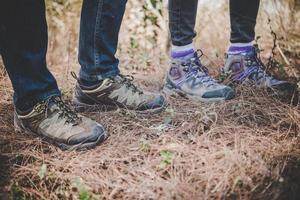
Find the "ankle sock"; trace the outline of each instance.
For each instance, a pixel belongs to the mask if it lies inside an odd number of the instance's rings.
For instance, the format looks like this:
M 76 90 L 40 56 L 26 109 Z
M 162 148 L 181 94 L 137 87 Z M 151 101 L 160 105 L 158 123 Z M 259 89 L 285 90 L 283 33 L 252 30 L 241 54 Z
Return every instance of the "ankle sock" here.
M 188 44 L 190 45 L 180 46 L 174 46 L 173 44 L 171 51 L 171 58 L 176 59 L 184 58 L 194 54 L 195 51 L 194 48 L 193 44 Z
M 231 55 L 239 54 L 242 53 L 246 53 L 252 51 L 254 47 L 253 46 L 252 42 L 250 43 L 232 43 L 229 48 L 227 53 Z

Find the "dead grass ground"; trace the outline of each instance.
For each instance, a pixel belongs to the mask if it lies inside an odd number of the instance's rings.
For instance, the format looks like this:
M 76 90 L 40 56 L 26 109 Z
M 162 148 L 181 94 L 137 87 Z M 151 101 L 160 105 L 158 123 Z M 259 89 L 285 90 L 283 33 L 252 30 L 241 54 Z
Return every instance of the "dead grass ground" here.
M 207 104 L 192 102 L 181 98 L 170 98 L 170 105 L 163 113 L 150 116 L 143 116 L 121 110 L 105 113 L 84 113 L 88 116 L 104 124 L 111 136 L 105 144 L 87 152 L 63 152 L 35 137 L 21 134 L 15 134 L 13 128 L 13 108 L 11 100 L 12 90 L 7 76 L 1 75 L 0 82 L 0 199 L 7 199 L 9 195 L 15 199 L 166 199 L 299 199 L 300 183 L 300 141 L 299 137 L 300 125 L 300 108 L 280 101 L 265 92 L 244 87 L 236 87 L 237 96 L 234 100 L 223 103 Z M 79 68 L 76 61 L 78 32 L 77 28 L 79 21 L 77 12 L 64 12 L 65 8 L 57 5 L 58 17 L 49 19 L 50 26 L 56 24 L 50 31 L 48 63 L 65 94 L 65 99 L 70 99 L 74 82 L 69 74 Z M 150 51 L 136 48 L 125 43 L 119 49 L 122 70 L 135 76 L 139 84 L 150 90 L 160 90 L 167 64 L 167 56 L 161 52 L 160 48 L 154 48 Z M 217 75 L 219 67 L 222 63 L 222 53 L 228 44 L 218 45 L 224 40 L 219 33 L 206 39 L 207 32 L 205 28 L 197 39 L 197 45 L 202 46 L 213 75 Z M 203 27 L 206 21 L 211 18 L 208 14 L 201 22 L 199 26 Z M 270 47 L 270 37 L 268 36 L 263 46 Z M 214 27 L 219 27 L 220 23 L 217 18 Z M 297 64 L 298 60 L 291 57 L 290 61 Z M 263 26 L 259 25 L 259 33 L 263 32 Z M 62 22 L 60 15 L 67 15 Z M 125 27 L 123 36 L 129 32 Z M 70 6 L 78 0 L 71 0 Z M 267 58 L 270 52 L 262 54 Z M 126 36 L 123 40 L 121 33 L 121 42 L 126 41 Z M 293 67 L 299 71 L 298 66 Z
M 300 150 L 299 146 L 300 114 L 300 109 L 280 102 L 261 91 L 253 91 L 248 88 L 237 88 L 238 94 L 236 99 L 230 102 L 214 104 L 206 104 L 191 102 L 184 99 L 170 99 L 170 105 L 166 111 L 160 114 L 149 116 L 140 116 L 133 112 L 116 111 L 105 113 L 85 113 L 90 117 L 104 124 L 110 134 L 108 141 L 103 145 L 86 152 L 63 152 L 37 138 L 31 136 L 15 134 L 13 130 L 13 110 L 10 100 L 6 99 L 0 103 L 1 127 L 1 179 L 8 181 L 3 191 L 11 190 L 16 197 L 24 194 L 39 199 L 83 199 L 83 195 L 90 195 L 97 199 L 275 199 L 289 194 L 288 199 L 296 199 L 299 189 L 299 178 L 292 182 L 291 178 L 299 177 L 299 162 Z M 293 173 L 285 177 L 288 169 Z

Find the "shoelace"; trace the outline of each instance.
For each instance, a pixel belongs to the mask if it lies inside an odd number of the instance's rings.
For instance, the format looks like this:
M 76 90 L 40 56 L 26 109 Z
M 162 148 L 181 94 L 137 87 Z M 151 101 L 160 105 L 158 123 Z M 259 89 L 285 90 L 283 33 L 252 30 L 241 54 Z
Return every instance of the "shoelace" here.
M 76 112 L 75 112 L 68 106 L 62 101 L 60 97 L 53 97 L 36 105 L 33 109 L 37 112 L 45 112 L 46 116 L 47 115 L 47 111 L 50 103 L 54 103 L 59 109 L 59 116 L 63 118 L 66 118 L 66 122 L 68 123 L 72 123 L 73 125 L 77 125 L 81 120 L 81 119 Z
M 234 79 L 237 81 L 243 81 L 247 78 L 251 76 L 253 76 L 253 78 L 252 79 L 256 81 L 260 81 L 264 78 L 268 77 L 271 78 L 262 68 L 264 65 L 260 59 L 255 55 L 256 56 L 246 57 L 246 64 L 247 68 L 243 71 L 235 76 Z
M 128 88 L 132 88 L 133 92 L 138 92 L 141 96 L 143 93 L 144 92 L 132 83 L 134 81 L 134 77 L 130 75 L 120 75 L 122 74 L 118 75 L 122 78 L 121 84 L 125 84 L 127 87 Z M 71 76 L 72 75 L 74 79 L 78 81 L 79 80 L 75 72 L 71 72 Z M 113 80 L 112 78 L 111 80 Z
M 207 67 L 201 64 L 200 59 L 203 55 L 203 52 L 199 49 L 194 53 L 194 57 L 192 58 L 187 62 L 182 63 L 183 66 L 185 66 L 184 71 L 189 72 L 190 72 L 190 76 L 197 78 L 200 82 L 207 85 L 208 87 L 214 85 L 216 81 L 209 76 Z
M 81 117 L 79 117 L 77 113 L 70 108 L 66 103 L 62 101 L 60 97 L 56 97 L 54 98 L 53 98 L 49 101 L 52 101 L 57 105 L 59 109 L 59 113 L 60 117 L 65 118 L 67 123 L 73 123 L 71 124 L 76 125 L 81 122 Z
M 130 75 L 119 75 L 123 80 L 122 79 L 121 83 L 126 85 L 128 89 L 129 88 L 132 88 L 133 93 L 134 92 L 138 92 L 141 96 L 143 93 L 143 91 L 133 84 L 134 77 Z

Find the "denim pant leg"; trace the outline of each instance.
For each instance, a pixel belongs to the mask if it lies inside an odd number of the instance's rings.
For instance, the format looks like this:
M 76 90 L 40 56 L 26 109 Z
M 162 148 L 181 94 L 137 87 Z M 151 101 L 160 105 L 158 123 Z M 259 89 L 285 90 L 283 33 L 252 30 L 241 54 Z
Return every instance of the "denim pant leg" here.
M 230 41 L 233 43 L 245 43 L 252 42 L 255 38 L 255 30 L 256 20 L 259 8 L 260 0 L 230 0 L 230 8 L 231 30 L 231 36 Z
M 196 33 L 194 29 L 196 20 L 197 10 L 198 0 L 169 0 L 169 27 L 171 35 L 171 40 L 173 45 L 180 46 L 184 46 L 192 43 L 193 39 L 196 35 Z
M 55 95 L 60 95 L 56 81 L 52 75 L 48 70 L 46 64 L 46 60 L 47 42 L 48 38 L 47 33 L 47 27 L 45 15 L 45 5 L 43 0 L 9 0 L 9 1 L 0 1 L 0 51 L 7 71 L 12 83 L 14 91 L 14 101 L 15 105 L 18 110 L 27 110 L 33 107 L 37 103 Z
M 115 56 L 117 49 L 119 32 L 124 13 L 127 0 L 84 0 L 83 2 L 81 18 L 79 48 L 79 62 L 81 66 L 80 74 L 80 78 L 89 81 L 93 81 L 102 80 L 109 77 L 113 77 L 119 74 L 119 67 L 118 69 L 119 60 Z

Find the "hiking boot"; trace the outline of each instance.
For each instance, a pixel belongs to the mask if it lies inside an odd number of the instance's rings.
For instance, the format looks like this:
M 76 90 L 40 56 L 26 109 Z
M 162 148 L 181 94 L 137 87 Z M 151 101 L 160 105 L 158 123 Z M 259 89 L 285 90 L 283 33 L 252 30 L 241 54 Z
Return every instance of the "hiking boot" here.
M 234 93 L 233 89 L 229 87 L 219 83 L 211 77 L 209 76 L 207 68 L 200 63 L 200 58 L 203 54 L 201 50 L 195 51 L 195 53 L 179 59 L 172 59 L 172 63 L 166 78 L 166 83 L 164 87 L 164 92 L 168 95 L 178 95 L 205 102 L 210 102 L 226 100 L 232 99 L 234 97 Z
M 265 66 L 257 55 L 256 48 L 252 46 L 249 51 L 245 52 L 241 52 L 236 54 L 227 54 L 226 57 L 225 67 L 223 69 L 223 73 L 227 74 L 231 82 L 242 84 L 247 84 L 254 85 L 260 88 L 272 89 L 272 91 L 279 92 L 286 94 L 291 94 L 295 91 L 295 87 L 290 83 L 286 81 L 278 80 L 271 76 L 267 74 L 265 70 L 264 71 Z
M 15 118 L 14 122 L 16 131 L 19 132 L 24 132 L 37 135 L 58 146 L 64 150 L 77 150 L 86 149 L 94 147 L 98 144 L 103 142 L 106 138 L 105 132 L 102 126 L 96 122 L 90 119 L 83 116 L 79 115 L 72 110 L 62 101 L 60 97 L 52 97 L 47 100 L 37 104 L 32 110 L 31 112 L 24 114 L 15 112 Z
M 137 111 L 141 113 L 154 113 L 162 111 L 164 108 L 166 103 L 165 98 L 161 95 L 156 93 L 152 93 L 142 90 L 136 86 L 132 82 L 134 77 L 128 76 L 119 75 L 113 78 L 109 78 L 104 80 L 96 86 L 90 87 L 83 86 L 80 81 L 75 77 L 78 80 L 76 86 L 74 94 L 73 103 L 76 110 L 81 112 L 86 111 L 98 111 L 96 110 L 107 111 L 114 110 L 118 108 L 123 108 Z

